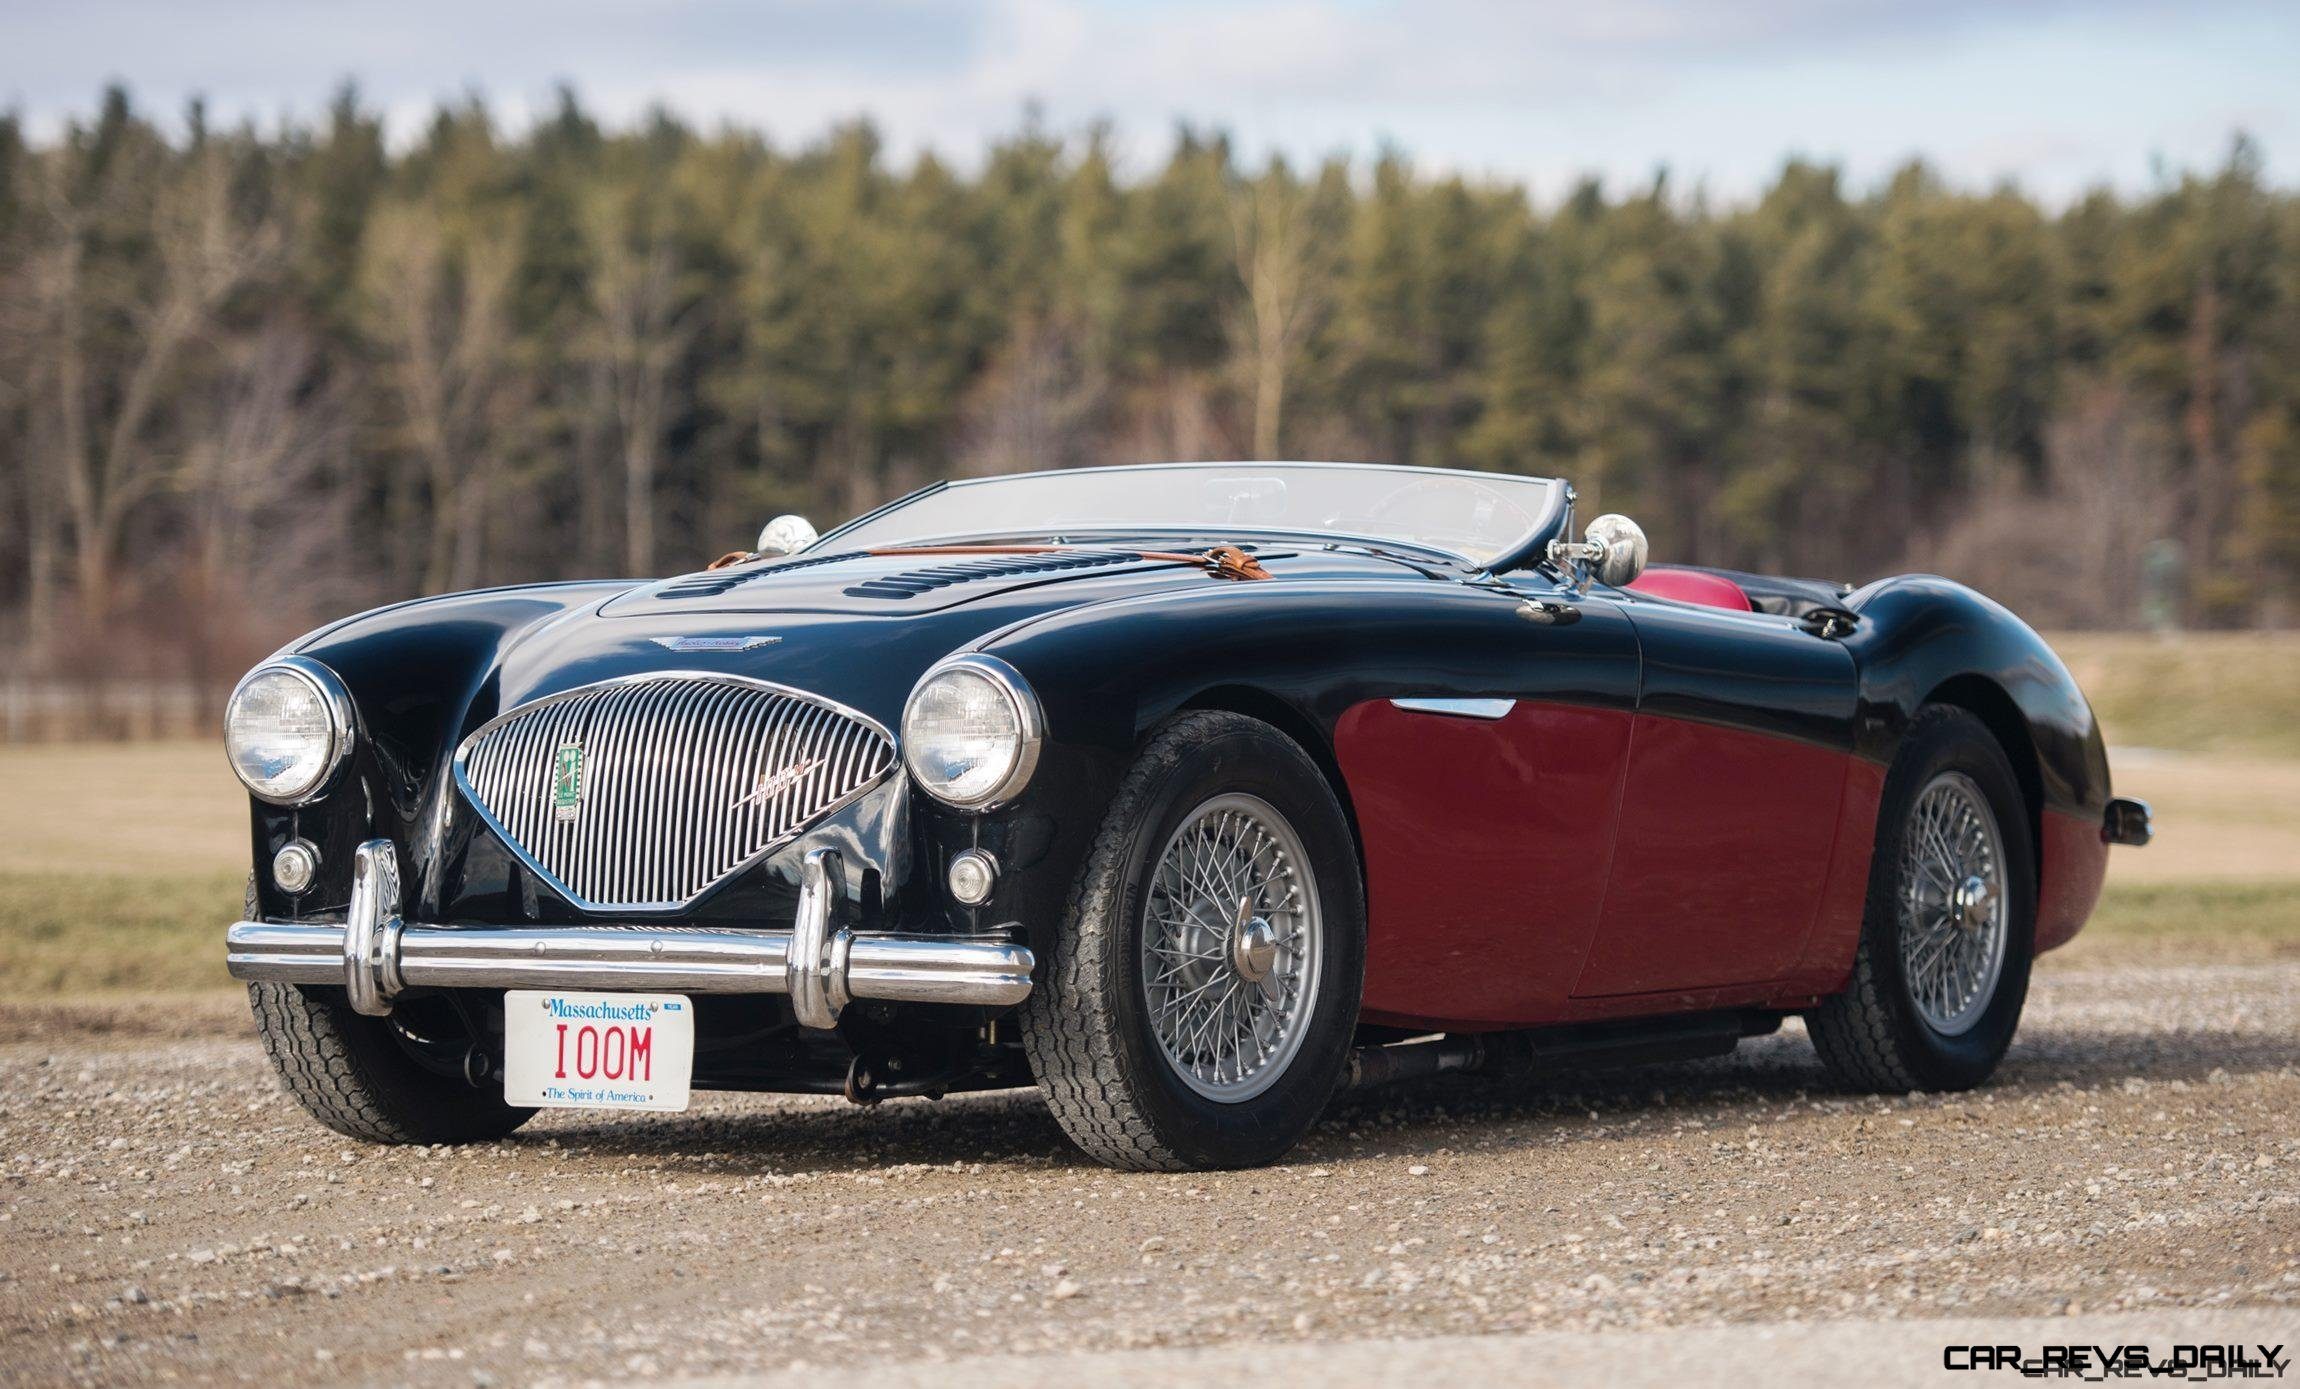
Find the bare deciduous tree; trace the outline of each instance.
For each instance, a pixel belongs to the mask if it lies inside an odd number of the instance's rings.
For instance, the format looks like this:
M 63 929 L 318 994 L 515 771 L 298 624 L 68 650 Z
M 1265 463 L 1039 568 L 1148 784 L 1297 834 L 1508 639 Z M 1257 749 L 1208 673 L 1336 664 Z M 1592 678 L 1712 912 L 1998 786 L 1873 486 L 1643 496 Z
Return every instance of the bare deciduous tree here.
M 54 626 L 55 509 L 48 470 L 34 466 L 32 402 L 40 387 L 41 356 L 31 349 L 36 321 L 28 310 L 32 300 L 20 247 L 0 249 L 0 478 L 10 479 L 9 495 L 0 495 L 0 514 L 15 524 L 13 536 L 0 529 L 0 556 L 19 555 L 22 568 L 20 640 L 35 661 L 44 655 Z
M 318 509 L 322 496 L 321 462 L 342 435 L 335 391 L 315 391 L 318 349 L 310 335 L 292 323 L 276 320 L 229 346 L 211 399 L 186 451 L 180 478 L 193 535 L 193 565 L 213 583 L 250 569 L 255 549 L 279 544 L 278 514 L 284 507 L 302 515 Z
M 105 183 L 95 197 L 125 199 L 149 195 L 148 229 L 153 248 L 152 274 L 140 276 L 94 263 L 87 251 L 97 209 L 74 197 L 80 179 L 72 160 L 60 154 L 44 164 L 38 184 L 44 232 L 25 269 L 38 350 L 46 361 L 33 436 L 45 471 L 56 480 L 70 529 L 72 567 L 82 619 L 99 624 L 110 615 L 122 532 L 132 510 L 167 484 L 175 459 L 158 418 L 177 403 L 171 388 L 195 349 L 212 338 L 225 301 L 277 257 L 281 237 L 276 223 L 239 217 L 232 206 L 231 169 L 222 151 L 212 147 L 195 153 L 180 171 L 153 191 Z M 91 347 L 111 314 L 126 320 L 128 351 L 116 359 Z
M 2175 442 L 2161 412 L 2141 408 L 2118 386 L 2095 382 L 2081 389 L 2047 434 L 2047 465 L 2042 487 L 2031 487 L 2008 470 L 1987 488 L 1967 498 L 1955 521 L 1938 537 L 1913 547 L 1906 563 L 1958 576 L 2040 623 L 2076 627 L 2119 627 L 2139 624 L 2142 551 L 2167 530 L 2178 501 L 2171 482 Z
M 693 305 L 682 306 L 676 250 L 659 229 L 644 224 L 643 189 L 602 191 L 589 208 L 586 224 L 591 264 L 591 304 L 598 339 L 595 355 L 608 388 L 607 397 L 620 439 L 625 513 L 624 561 L 630 574 L 649 574 L 655 570 L 656 483 L 667 422 L 667 406 L 673 374 L 692 337 Z
M 480 579 L 488 508 L 523 395 L 514 361 L 510 298 L 517 261 L 517 239 L 503 226 L 450 240 L 440 209 L 417 205 L 386 209 L 369 232 L 366 271 L 370 330 L 386 355 L 399 432 L 422 466 L 426 486 L 427 541 L 422 568 L 427 592 L 474 586 Z
M 957 471 L 974 474 L 1039 470 L 1075 465 L 1087 454 L 1095 419 L 1107 388 L 1105 376 L 1081 340 L 1083 335 L 1058 319 L 1041 317 L 1021 322 L 968 401 Z
M 1234 267 L 1245 292 L 1236 339 L 1252 399 L 1252 437 L 1255 458 L 1279 458 L 1290 367 L 1323 301 L 1319 278 L 1322 236 L 1311 207 L 1311 194 L 1275 159 L 1260 177 L 1234 184 L 1227 192 L 1233 239 Z

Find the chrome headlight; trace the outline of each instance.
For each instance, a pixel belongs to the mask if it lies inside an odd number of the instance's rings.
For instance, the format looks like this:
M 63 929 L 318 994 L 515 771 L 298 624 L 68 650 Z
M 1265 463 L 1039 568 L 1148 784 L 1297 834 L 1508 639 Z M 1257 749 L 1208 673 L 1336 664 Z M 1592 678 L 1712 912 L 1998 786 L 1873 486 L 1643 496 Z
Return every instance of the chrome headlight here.
M 970 653 L 950 658 L 928 671 L 911 693 L 902 720 L 903 755 L 910 774 L 923 789 L 940 800 L 963 809 L 986 809 L 1011 799 L 1026 785 L 1036 764 L 1043 735 L 1043 719 L 1037 700 L 1017 671 L 996 657 Z
M 339 678 L 324 665 L 301 657 L 287 657 L 258 667 L 242 680 L 230 699 L 226 717 L 226 748 L 235 773 L 255 796 L 276 804 L 296 804 L 310 799 L 325 786 L 348 756 L 352 738 L 351 701 Z

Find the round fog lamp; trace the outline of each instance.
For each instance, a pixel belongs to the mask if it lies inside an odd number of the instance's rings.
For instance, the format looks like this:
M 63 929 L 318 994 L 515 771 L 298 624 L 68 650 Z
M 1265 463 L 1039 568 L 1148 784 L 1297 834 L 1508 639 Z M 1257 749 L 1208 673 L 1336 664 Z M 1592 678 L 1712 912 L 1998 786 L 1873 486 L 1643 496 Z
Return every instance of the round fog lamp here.
M 317 852 L 311 845 L 300 839 L 285 845 L 276 853 L 272 865 L 273 880 L 279 889 L 292 895 L 306 891 L 315 879 L 319 861 Z
M 996 881 L 996 864 L 990 855 L 980 850 L 967 850 L 954 857 L 950 864 L 947 877 L 948 888 L 954 899 L 966 906 L 979 906 L 989 899 Z

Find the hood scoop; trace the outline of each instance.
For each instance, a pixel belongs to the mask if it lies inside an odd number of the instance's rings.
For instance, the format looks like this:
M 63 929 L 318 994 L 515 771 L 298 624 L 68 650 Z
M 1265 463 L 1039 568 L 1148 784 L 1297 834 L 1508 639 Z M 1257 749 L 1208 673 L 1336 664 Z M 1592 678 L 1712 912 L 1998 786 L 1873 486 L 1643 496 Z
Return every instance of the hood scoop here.
M 1088 551 L 1052 553 L 1023 553 L 986 556 L 878 576 L 847 587 L 843 591 L 848 597 L 905 600 L 920 594 L 979 580 L 1033 576 L 1140 562 L 1145 557 L 1138 552 Z

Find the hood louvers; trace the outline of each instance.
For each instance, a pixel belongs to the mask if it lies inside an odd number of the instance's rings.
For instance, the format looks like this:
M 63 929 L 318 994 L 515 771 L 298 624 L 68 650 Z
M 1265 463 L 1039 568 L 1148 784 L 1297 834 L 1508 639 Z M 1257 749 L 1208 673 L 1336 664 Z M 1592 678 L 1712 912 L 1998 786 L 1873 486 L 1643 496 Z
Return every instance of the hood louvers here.
M 739 571 L 706 572 L 672 582 L 658 590 L 656 596 L 661 599 L 674 599 L 720 595 L 751 581 L 800 569 L 860 558 L 860 551 L 787 561 L 762 568 Z
M 1138 562 L 1144 557 L 1137 552 L 1085 551 L 1054 554 L 1022 554 L 990 556 L 932 566 L 867 580 L 843 589 L 847 596 L 898 600 L 967 582 L 985 579 L 1046 574 Z

